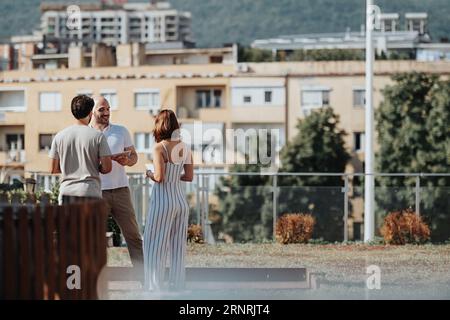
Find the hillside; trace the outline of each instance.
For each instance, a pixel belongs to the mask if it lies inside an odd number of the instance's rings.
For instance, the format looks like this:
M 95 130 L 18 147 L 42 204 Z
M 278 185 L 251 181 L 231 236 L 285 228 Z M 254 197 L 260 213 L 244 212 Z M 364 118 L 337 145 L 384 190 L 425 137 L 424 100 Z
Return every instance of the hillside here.
M 355 31 L 360 30 L 360 26 L 364 22 L 365 0 L 216 0 L 170 0 L 174 8 L 191 11 L 193 15 L 193 29 L 198 46 L 219 46 L 224 43 L 237 42 L 248 45 L 254 39 L 288 34 L 345 31 L 348 26 Z M 429 13 L 429 28 L 434 39 L 450 36 L 450 25 L 448 18 L 450 14 L 450 2 L 446 0 L 375 0 L 375 3 L 381 7 L 383 12 L 399 12 L 402 17 L 404 12 L 413 12 L 424 11 Z M 14 34 L 26 34 L 39 25 L 39 8 L 40 0 L 0 0 L 0 39 L 4 39 Z M 60 0 L 55 2 L 80 3 L 85 2 L 93 2 L 97 0 Z

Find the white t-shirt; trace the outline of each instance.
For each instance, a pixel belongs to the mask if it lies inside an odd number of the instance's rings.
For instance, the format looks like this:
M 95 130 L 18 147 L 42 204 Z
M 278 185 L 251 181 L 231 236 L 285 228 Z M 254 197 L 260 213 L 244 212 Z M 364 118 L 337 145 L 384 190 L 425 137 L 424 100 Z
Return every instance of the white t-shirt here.
M 133 146 L 133 143 L 130 136 L 129 131 L 124 127 L 119 125 L 111 124 L 102 131 L 102 132 L 106 138 L 108 144 L 111 151 L 111 154 L 115 154 L 123 152 L 125 148 Z M 100 174 L 101 184 L 101 190 L 107 190 L 130 186 L 129 185 L 128 178 L 126 174 L 125 167 L 121 165 L 117 162 L 113 160 L 112 163 L 112 169 L 110 173 L 106 174 Z

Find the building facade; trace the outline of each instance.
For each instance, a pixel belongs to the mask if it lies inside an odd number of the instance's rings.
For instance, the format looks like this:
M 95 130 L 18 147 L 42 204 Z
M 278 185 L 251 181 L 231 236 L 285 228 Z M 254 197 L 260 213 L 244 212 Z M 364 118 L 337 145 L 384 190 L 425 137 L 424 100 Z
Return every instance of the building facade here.
M 244 138 L 262 129 L 277 133 L 277 151 L 297 134 L 296 123 L 316 110 L 329 106 L 340 116 L 340 127 L 346 131 L 345 143 L 352 156 L 346 172 L 363 172 L 365 126 L 364 119 L 365 91 L 364 87 L 365 71 L 363 61 L 336 62 L 316 62 L 182 65 L 88 68 L 0 72 L 0 182 L 7 183 L 30 176 L 32 172 L 48 173 L 50 162 L 48 154 L 54 134 L 75 122 L 70 111 L 70 101 L 78 94 L 103 95 L 111 104 L 111 121 L 125 126 L 129 129 L 139 156 L 138 163 L 126 171 L 141 174 L 152 164 L 152 148 L 154 143 L 152 135 L 154 116 L 161 108 L 170 108 L 176 112 L 181 123 L 182 129 L 191 134 L 189 142 L 195 145 L 194 156 L 195 167 L 199 170 L 226 172 L 230 165 L 244 162 L 246 153 L 251 149 L 251 143 Z M 374 107 L 378 106 L 382 100 L 382 89 L 392 83 L 391 76 L 400 72 L 420 71 L 439 75 L 448 78 L 450 71 L 450 62 L 376 61 L 374 68 Z M 350 238 L 357 235 L 362 224 L 363 210 L 362 196 L 354 188 L 350 195 L 353 215 L 349 221 Z M 210 179 L 210 190 L 214 190 L 215 179 Z M 237 142 L 232 146 L 228 143 L 236 138 Z
M 354 156 L 347 171 L 362 172 L 364 153 L 364 78 L 364 62 L 342 62 L 252 63 L 245 66 L 219 64 L 89 68 L 0 72 L 0 130 L 1 166 L 22 175 L 30 171 L 48 171 L 48 161 L 47 152 L 54 134 L 73 122 L 70 107 L 70 100 L 77 94 L 103 95 L 111 102 L 112 120 L 128 127 L 133 135 L 140 158 L 138 165 L 128 170 L 139 172 L 145 170 L 145 165 L 151 162 L 152 130 L 153 117 L 161 107 L 172 108 L 177 114 L 187 131 L 193 132 L 195 122 L 201 122 L 206 128 L 216 128 L 222 131 L 225 139 L 225 129 L 276 129 L 279 133 L 279 147 L 296 135 L 296 122 L 318 109 L 329 106 L 340 116 L 341 126 L 347 133 L 346 144 Z M 378 106 L 382 99 L 382 89 L 391 83 L 391 76 L 396 73 L 414 70 L 438 74 L 447 77 L 450 72 L 450 62 L 380 61 L 375 63 L 375 85 L 374 105 Z M 216 155 L 213 162 L 197 161 L 205 166 L 211 165 L 225 167 L 229 165 L 224 156 Z
M 41 20 L 41 30 L 44 36 L 49 39 L 60 39 L 72 42 L 88 44 L 95 43 L 104 43 L 110 45 L 115 45 L 133 42 L 149 43 L 182 42 L 193 43 L 191 28 L 191 16 L 189 12 L 182 12 L 171 8 L 169 2 L 158 2 L 154 3 L 125 3 L 121 5 L 95 4 L 82 4 L 78 6 L 61 5 L 48 3 L 42 3 L 41 8 L 42 13 Z

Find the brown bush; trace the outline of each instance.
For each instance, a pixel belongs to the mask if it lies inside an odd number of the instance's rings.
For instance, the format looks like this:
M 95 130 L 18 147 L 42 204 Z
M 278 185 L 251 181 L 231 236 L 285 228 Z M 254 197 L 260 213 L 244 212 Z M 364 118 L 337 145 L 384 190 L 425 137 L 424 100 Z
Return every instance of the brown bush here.
M 188 226 L 188 239 L 187 237 L 188 242 L 199 243 L 204 243 L 203 235 L 201 225 L 196 224 L 192 224 Z
M 384 219 L 384 223 L 380 230 L 381 233 L 384 239 L 387 244 L 402 245 L 407 244 L 420 244 L 424 243 L 430 239 L 430 230 L 427 224 L 422 219 L 420 216 L 410 209 L 399 211 L 389 213 Z
M 278 219 L 276 226 L 276 237 L 277 241 L 284 244 L 295 243 L 307 243 L 311 239 L 315 223 L 315 219 L 312 215 L 308 214 L 285 214 Z

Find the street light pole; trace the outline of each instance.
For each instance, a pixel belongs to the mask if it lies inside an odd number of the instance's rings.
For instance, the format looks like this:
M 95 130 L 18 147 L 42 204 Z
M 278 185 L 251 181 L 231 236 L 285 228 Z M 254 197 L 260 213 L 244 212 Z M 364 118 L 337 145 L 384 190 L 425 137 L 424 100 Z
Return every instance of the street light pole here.
M 372 32 L 375 26 L 375 12 L 373 4 L 373 0 L 366 0 L 366 72 L 365 93 L 366 97 L 365 114 L 365 186 L 364 209 L 364 238 L 365 242 L 373 240 L 374 236 L 374 175 L 373 177 L 374 169 L 373 131 L 374 130 L 373 89 L 373 75 L 374 53 L 372 34 Z

